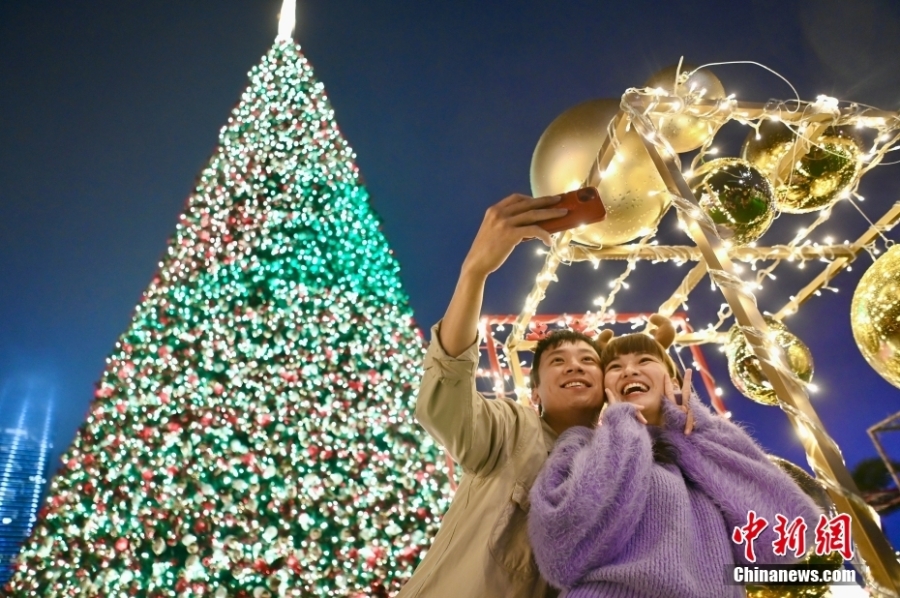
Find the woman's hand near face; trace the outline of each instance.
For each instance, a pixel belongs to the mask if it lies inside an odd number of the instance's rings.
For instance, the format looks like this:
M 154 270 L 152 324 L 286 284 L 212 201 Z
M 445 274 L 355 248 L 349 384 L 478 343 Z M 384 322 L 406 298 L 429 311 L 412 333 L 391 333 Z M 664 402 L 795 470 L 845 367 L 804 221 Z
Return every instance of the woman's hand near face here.
M 620 396 L 614 391 L 608 388 L 605 388 L 605 394 L 610 405 L 624 402 Z M 636 409 L 635 414 L 638 421 L 643 424 L 648 425 L 648 421 L 641 412 L 644 410 L 645 406 L 632 403 Z
M 671 377 L 666 377 L 665 393 L 665 397 L 671 401 L 676 407 L 686 413 L 687 417 L 684 431 L 685 435 L 690 435 L 694 425 L 694 417 L 689 403 L 692 392 L 691 380 L 692 378 L 692 369 L 686 369 L 683 378 L 683 383 L 680 389 L 680 393 L 681 401 L 679 402 L 673 381 Z

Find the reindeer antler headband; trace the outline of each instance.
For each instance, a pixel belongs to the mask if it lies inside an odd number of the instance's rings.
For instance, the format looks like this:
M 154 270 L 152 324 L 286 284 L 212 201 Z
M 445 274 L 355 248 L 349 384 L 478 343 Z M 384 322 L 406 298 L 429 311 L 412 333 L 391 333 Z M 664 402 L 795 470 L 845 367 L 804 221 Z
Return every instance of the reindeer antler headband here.
M 671 346 L 675 338 L 676 332 L 671 320 L 659 314 L 654 314 L 649 317 L 649 321 L 653 328 L 649 333 L 666 351 Z M 604 329 L 598 333 L 581 320 L 574 320 L 570 325 L 571 329 L 585 334 L 590 337 L 596 337 L 595 341 L 600 349 L 602 351 L 615 335 L 611 329 Z M 526 336 L 527 340 L 539 341 L 552 332 L 545 323 L 532 323 L 532 331 Z
M 668 350 L 674 341 L 676 334 L 674 326 L 668 318 L 659 314 L 654 314 L 649 317 L 650 324 L 654 327 L 649 334 L 662 346 L 664 350 Z M 613 339 L 614 335 L 613 330 L 606 329 L 601 332 L 596 341 L 601 351 L 605 348 L 608 343 Z

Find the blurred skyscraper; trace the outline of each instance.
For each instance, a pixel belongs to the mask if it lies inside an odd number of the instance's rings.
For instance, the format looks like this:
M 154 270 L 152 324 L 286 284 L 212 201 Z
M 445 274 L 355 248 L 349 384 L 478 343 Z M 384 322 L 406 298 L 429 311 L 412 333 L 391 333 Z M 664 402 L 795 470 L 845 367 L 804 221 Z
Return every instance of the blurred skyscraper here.
M 11 574 L 10 566 L 33 527 L 46 489 L 51 445 L 50 438 L 53 413 L 54 389 L 51 384 L 34 379 L 6 380 L 0 388 L 0 585 L 5 584 Z

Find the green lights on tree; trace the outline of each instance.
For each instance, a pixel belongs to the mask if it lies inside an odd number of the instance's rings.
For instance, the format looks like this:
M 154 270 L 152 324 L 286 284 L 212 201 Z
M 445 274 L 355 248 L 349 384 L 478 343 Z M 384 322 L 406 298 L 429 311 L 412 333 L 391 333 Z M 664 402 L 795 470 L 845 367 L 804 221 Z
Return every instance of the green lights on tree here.
M 201 175 L 157 272 L 107 363 L 90 412 L 53 483 L 38 524 L 22 552 L 7 592 L 11 596 L 136 596 L 143 597 L 386 596 L 397 591 L 429 545 L 449 498 L 447 474 L 440 451 L 414 422 L 412 408 L 424 350 L 394 260 L 358 175 L 353 153 L 337 129 L 326 95 L 296 43 L 281 39 L 250 74 L 250 84 L 220 135 L 218 148 Z

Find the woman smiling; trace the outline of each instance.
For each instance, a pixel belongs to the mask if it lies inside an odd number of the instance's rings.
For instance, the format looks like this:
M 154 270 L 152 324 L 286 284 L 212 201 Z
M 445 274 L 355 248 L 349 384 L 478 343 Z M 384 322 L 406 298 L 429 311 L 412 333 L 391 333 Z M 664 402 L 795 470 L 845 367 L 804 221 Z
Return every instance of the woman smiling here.
M 791 563 L 795 555 L 777 556 L 773 549 L 775 515 L 814 521 L 820 516 L 817 506 L 767 456 L 743 430 L 725 418 L 715 416 L 690 393 L 690 370 L 686 370 L 680 393 L 676 391 L 677 371 L 666 350 L 675 334 L 668 320 L 656 316 L 652 321 L 659 326 L 657 339 L 639 333 L 611 340 L 604 348 L 600 358 L 608 404 L 597 428 L 575 426 L 562 433 L 532 489 L 529 530 L 536 561 L 543 575 L 554 585 L 565 590 L 560 598 L 713 598 L 744 597 L 744 587 L 726 584 L 727 567 L 747 562 L 743 546 L 731 541 L 732 530 L 747 523 L 749 511 L 773 523 L 756 538 L 756 563 Z

